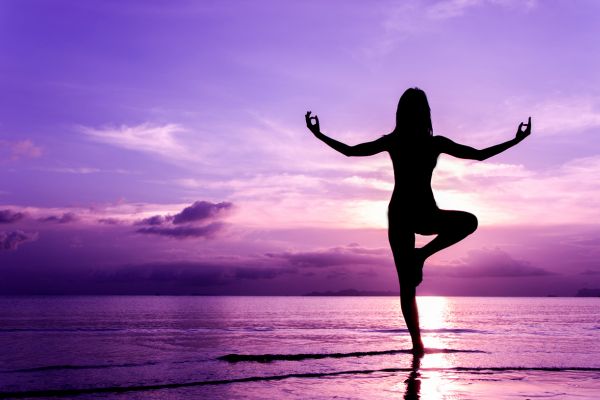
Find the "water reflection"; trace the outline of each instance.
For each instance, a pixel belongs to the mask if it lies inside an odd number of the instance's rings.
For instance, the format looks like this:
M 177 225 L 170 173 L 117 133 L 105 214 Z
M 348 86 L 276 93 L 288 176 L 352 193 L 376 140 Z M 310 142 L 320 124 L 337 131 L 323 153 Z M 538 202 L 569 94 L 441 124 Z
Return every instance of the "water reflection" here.
M 419 369 L 421 364 L 421 357 L 417 356 L 413 356 L 411 371 L 409 375 L 407 380 L 405 381 L 406 385 L 406 390 L 404 396 L 404 400 L 413 400 L 420 399 L 421 382 Z
M 426 349 L 451 349 L 451 342 L 447 336 L 447 330 L 456 328 L 451 322 L 452 304 L 446 297 L 426 297 L 417 297 L 418 305 L 420 312 L 421 324 L 426 352 L 423 358 L 416 357 L 412 359 L 411 371 L 405 382 L 406 386 L 404 399 L 444 399 L 444 392 L 443 387 L 450 383 L 445 380 L 442 372 L 429 369 L 453 367 L 452 354 L 441 352 L 430 353 Z M 420 371 L 421 367 L 428 369 L 424 376 Z

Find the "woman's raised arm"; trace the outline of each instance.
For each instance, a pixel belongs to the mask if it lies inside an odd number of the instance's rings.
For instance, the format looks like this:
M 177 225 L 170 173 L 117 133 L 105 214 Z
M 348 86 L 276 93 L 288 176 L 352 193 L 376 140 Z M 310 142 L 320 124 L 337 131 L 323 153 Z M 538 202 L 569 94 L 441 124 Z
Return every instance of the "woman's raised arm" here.
M 483 149 L 476 149 L 471 147 L 456 143 L 449 139 L 442 136 L 438 137 L 438 141 L 440 145 L 440 153 L 445 153 L 458 158 L 478 160 L 481 161 L 489 158 L 500 153 L 517 144 L 531 134 L 531 117 L 528 118 L 528 124 L 520 123 L 515 138 L 500 144 Z M 522 130 L 523 126 L 526 126 L 525 130 Z
M 319 121 L 317 116 L 311 116 L 311 111 L 309 111 L 305 114 L 305 118 L 308 129 L 320 140 L 335 150 L 347 156 L 368 156 L 376 154 L 386 150 L 385 141 L 383 137 L 373 141 L 351 146 L 333 139 L 327 136 L 320 131 Z M 312 123 L 313 119 L 316 123 Z

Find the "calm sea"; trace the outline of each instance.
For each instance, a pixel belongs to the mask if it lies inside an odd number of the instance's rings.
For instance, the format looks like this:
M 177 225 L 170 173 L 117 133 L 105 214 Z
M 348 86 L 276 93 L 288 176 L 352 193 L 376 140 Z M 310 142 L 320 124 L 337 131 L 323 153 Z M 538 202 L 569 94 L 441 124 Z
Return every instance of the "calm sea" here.
M 463 399 L 474 398 L 556 398 L 591 399 L 600 398 L 600 298 L 512 298 L 422 297 L 418 299 L 427 354 L 418 362 L 409 354 L 410 340 L 401 316 L 398 299 L 393 297 L 164 297 L 105 296 L 101 297 L 0 297 L 0 397 L 49 397 L 163 399 L 194 398 L 220 399 L 231 398 L 263 399 L 284 398 Z

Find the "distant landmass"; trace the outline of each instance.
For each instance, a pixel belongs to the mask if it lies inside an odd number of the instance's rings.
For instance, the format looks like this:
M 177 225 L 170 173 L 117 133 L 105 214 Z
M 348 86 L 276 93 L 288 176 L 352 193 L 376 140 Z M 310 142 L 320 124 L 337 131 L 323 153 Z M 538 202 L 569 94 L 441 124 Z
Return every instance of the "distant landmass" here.
M 305 296 L 399 296 L 399 292 L 389 291 L 365 291 L 353 289 L 346 289 L 338 291 L 332 292 L 333 291 L 320 292 L 311 292 L 304 295 Z
M 600 289 L 591 289 L 583 288 L 578 291 L 576 296 L 579 297 L 600 297 Z

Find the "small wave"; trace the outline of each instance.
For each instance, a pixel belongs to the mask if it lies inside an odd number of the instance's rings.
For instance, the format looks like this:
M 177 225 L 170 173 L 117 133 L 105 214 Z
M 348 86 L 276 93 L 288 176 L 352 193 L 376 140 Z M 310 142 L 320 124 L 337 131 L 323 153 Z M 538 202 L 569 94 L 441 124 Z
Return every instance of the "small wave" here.
M 270 327 L 245 327 L 243 328 L 221 328 L 221 330 L 229 331 L 234 332 L 242 331 L 243 332 L 270 332 L 275 330 L 274 328 Z
M 4 328 L 0 329 L 0 333 L 58 333 L 77 332 L 75 333 L 100 332 L 104 332 L 149 333 L 153 333 L 157 332 L 168 333 L 206 333 L 223 331 L 232 332 L 270 332 L 276 330 L 271 327 L 255 327 L 233 328 L 224 328 L 220 327 L 212 328 L 183 328 L 179 329 L 175 328 L 164 328 L 160 327 L 152 328 L 104 328 L 82 327 L 73 327 L 71 328 Z
M 391 350 L 362 352 L 340 353 L 315 353 L 293 354 L 263 354 L 257 355 L 235 354 L 229 354 L 216 358 L 220 360 L 232 363 L 243 362 L 257 362 L 266 363 L 274 361 L 299 361 L 309 359 L 338 358 L 371 356 L 399 354 L 412 354 L 412 351 L 408 349 L 402 349 L 398 350 Z M 443 349 L 426 348 L 424 352 L 428 354 L 443 353 L 485 353 L 482 351 L 476 350 Z
M 430 333 L 463 333 L 484 334 L 488 334 L 491 332 L 487 331 L 480 330 L 461 328 L 440 328 L 438 329 L 421 329 L 421 332 Z M 370 330 L 370 332 L 387 333 L 407 333 L 410 331 L 405 328 L 400 328 L 398 329 L 388 329 L 374 330 Z
M 0 329 L 0 333 L 11 333 L 20 332 L 18 333 L 27 332 L 41 332 L 45 333 L 56 332 L 105 332 L 128 331 L 128 329 L 116 328 L 7 328 L 3 329 Z
M 370 374 L 375 373 L 414 372 L 413 368 L 388 368 L 384 369 L 362 370 L 352 370 L 317 373 L 294 373 L 278 375 L 249 377 L 229 379 L 172 383 L 145 385 L 119 386 L 63 389 L 54 389 L 31 391 L 14 391 L 0 392 L 0 398 L 38 398 L 75 396 L 89 394 L 112 393 L 118 393 L 160 390 L 215 385 L 250 382 L 271 381 L 283 380 L 291 378 L 317 378 L 346 375 Z M 452 368 L 423 368 L 419 371 L 435 371 L 478 372 L 492 371 L 496 372 L 529 371 L 552 372 L 600 372 L 600 368 L 571 367 L 459 367 Z
M 52 365 L 28 368 L 9 370 L 1 371 L 5 373 L 37 372 L 59 370 L 72 370 L 95 369 L 111 368 L 128 367 L 134 367 L 154 365 L 161 364 L 158 362 L 149 361 L 142 363 L 134 363 L 114 364 L 80 365 L 72 365 L 68 364 L 62 365 Z

